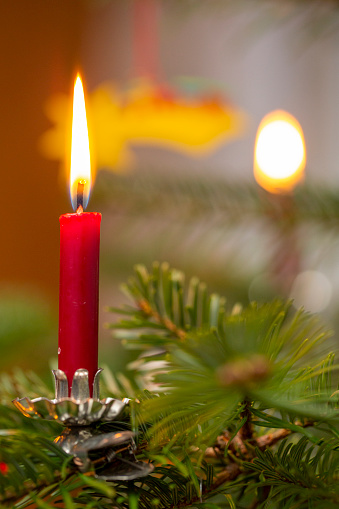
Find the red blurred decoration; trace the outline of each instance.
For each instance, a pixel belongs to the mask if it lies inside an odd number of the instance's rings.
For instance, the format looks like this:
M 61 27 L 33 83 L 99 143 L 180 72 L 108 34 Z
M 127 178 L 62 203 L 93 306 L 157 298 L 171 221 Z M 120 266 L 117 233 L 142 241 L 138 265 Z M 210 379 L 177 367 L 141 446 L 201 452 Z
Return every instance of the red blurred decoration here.
M 0 472 L 2 475 L 6 475 L 8 473 L 9 469 L 8 465 L 4 462 L 0 462 Z
M 134 61 L 133 63 L 135 75 L 154 79 L 156 82 L 159 77 L 159 58 L 158 54 L 159 48 L 159 41 L 158 32 L 160 13 L 160 2 L 157 0 L 135 0 L 133 4 L 133 55 Z

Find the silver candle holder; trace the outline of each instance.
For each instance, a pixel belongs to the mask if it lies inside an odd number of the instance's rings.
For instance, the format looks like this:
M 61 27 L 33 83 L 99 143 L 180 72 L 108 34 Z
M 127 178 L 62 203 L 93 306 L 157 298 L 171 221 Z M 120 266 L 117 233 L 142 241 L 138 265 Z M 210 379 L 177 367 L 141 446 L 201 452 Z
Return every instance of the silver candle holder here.
M 130 480 L 147 475 L 154 469 L 152 464 L 137 461 L 134 454 L 136 449 L 134 438 L 135 434 L 130 431 L 117 431 L 103 433 L 93 425 L 103 422 L 111 422 L 119 417 L 129 401 L 128 397 L 122 400 L 111 398 L 99 399 L 99 378 L 102 370 L 100 367 L 96 373 L 94 378 L 91 397 L 89 384 L 88 373 L 87 369 L 78 369 L 75 373 L 73 378 L 70 398 L 67 376 L 63 371 L 58 369 L 52 371 L 55 381 L 55 399 L 40 397 L 31 400 L 27 397 L 13 399 L 14 404 L 25 417 L 37 419 L 41 418 L 58 422 L 66 427 L 63 433 L 55 439 L 55 443 L 60 446 L 65 453 L 73 456 L 74 463 L 82 473 L 93 469 L 97 478 L 108 480 Z

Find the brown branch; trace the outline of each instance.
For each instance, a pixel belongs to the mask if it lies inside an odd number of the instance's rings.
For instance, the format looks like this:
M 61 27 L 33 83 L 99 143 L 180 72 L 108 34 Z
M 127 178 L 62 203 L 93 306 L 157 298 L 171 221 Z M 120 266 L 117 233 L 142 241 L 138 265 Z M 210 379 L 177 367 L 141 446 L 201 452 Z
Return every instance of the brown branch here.
M 256 445 L 260 450 L 264 450 L 268 447 L 270 447 L 274 445 L 284 438 L 291 434 L 293 430 L 285 429 L 279 429 L 271 433 L 266 434 L 256 438 Z
M 224 458 L 224 451 L 227 445 L 229 450 L 237 456 L 241 456 L 249 459 L 254 456 L 251 451 L 249 451 L 246 443 L 241 432 L 243 428 L 231 440 L 231 434 L 226 430 L 222 435 L 218 436 L 214 447 L 208 447 L 205 452 L 205 457 L 219 459 Z M 284 438 L 295 432 L 289 429 L 284 429 L 282 428 L 270 433 L 258 437 L 254 437 L 246 441 L 252 446 L 257 447 L 261 450 L 263 450 L 274 445 Z M 314 421 L 307 421 L 304 423 L 296 423 L 301 427 L 306 428 L 314 425 Z
M 184 340 L 186 337 L 186 332 L 182 329 L 178 328 L 175 323 L 168 318 L 163 318 L 156 310 L 152 308 L 151 304 L 146 300 L 141 300 L 137 302 L 137 304 L 141 311 L 148 317 L 153 318 L 155 322 L 159 324 L 164 326 L 167 330 L 176 336 L 181 340 Z
M 236 463 L 233 462 L 228 465 L 218 474 L 217 474 L 215 482 L 211 485 L 208 491 L 209 492 L 214 490 L 220 486 L 224 483 L 228 481 L 231 481 L 235 479 L 240 475 L 241 471 L 240 466 Z
M 253 438 L 253 434 L 252 415 L 250 408 L 253 404 L 247 399 L 244 401 L 245 405 L 244 409 L 242 412 L 240 417 L 243 418 L 241 419 L 246 418 L 246 420 L 244 424 L 238 433 L 239 437 L 243 442 L 248 441 L 252 442 Z
M 255 440 L 253 437 L 252 415 L 250 409 L 251 403 L 249 400 L 245 400 L 245 404 L 244 409 L 241 414 L 241 418 L 247 418 L 244 424 L 235 436 L 231 440 L 231 435 L 227 430 L 217 438 L 217 443 L 215 447 L 210 447 L 206 449 L 205 454 L 206 457 L 211 457 L 220 458 L 224 456 L 223 452 L 226 448 L 237 457 L 241 457 L 246 460 L 251 460 L 253 456 L 251 448 L 249 451 L 248 444 L 255 445 Z
M 274 445 L 284 438 L 296 432 L 288 429 L 279 429 L 275 431 L 256 438 L 253 436 L 252 423 L 250 429 L 247 427 L 242 433 L 243 427 L 231 441 L 231 435 L 227 430 L 217 438 L 217 444 L 213 447 L 206 448 L 205 457 L 225 460 L 223 453 L 227 445 L 232 454 L 227 457 L 230 462 L 216 477 L 214 483 L 202 493 L 202 498 L 226 482 L 236 479 L 242 473 L 241 462 L 237 457 L 241 455 L 247 459 L 253 459 L 254 453 L 248 450 L 246 442 L 242 437 L 249 436 L 248 443 L 263 450 Z M 314 426 L 314 421 L 308 421 L 304 423 L 298 423 L 299 426 L 306 427 Z M 175 507 L 183 507 L 188 504 L 183 502 Z M 253 509 L 258 505 L 255 499 L 252 505 Z M 190 505 L 199 500 L 198 497 L 194 501 L 190 501 Z
M 237 460 L 237 456 L 241 455 L 247 459 L 253 459 L 253 455 L 252 451 L 248 451 L 246 444 L 242 437 L 245 435 L 251 436 L 250 440 L 253 445 L 263 450 L 275 444 L 295 431 L 286 429 L 279 429 L 271 433 L 255 438 L 249 434 L 249 428 L 245 429 L 245 433 L 241 433 L 243 427 L 231 441 L 231 435 L 227 430 L 217 438 L 217 444 L 213 447 L 206 448 L 205 457 L 225 460 L 223 452 L 228 444 L 229 449 L 233 454 L 228 457 L 229 463 L 223 468 L 221 472 L 216 475 L 215 480 L 210 487 L 205 489 L 200 497 L 196 496 L 191 501 L 183 500 L 177 504 L 170 507 L 169 509 L 180 509 L 198 502 L 208 496 L 208 494 L 227 482 L 234 480 L 242 473 L 241 464 L 241 459 Z M 313 426 L 313 422 L 309 421 L 303 424 L 299 423 L 297 424 L 303 427 Z M 257 504 L 256 499 L 251 507 L 255 508 Z M 252 434 L 252 426 L 250 430 Z
M 205 457 L 210 458 L 217 458 L 219 459 L 224 458 L 224 452 L 227 446 L 230 451 L 236 455 L 245 457 L 249 454 L 246 446 L 238 432 L 231 440 L 231 434 L 226 430 L 223 434 L 217 437 L 216 445 L 212 447 L 208 447 L 205 452 Z
M 275 431 L 261 436 L 255 439 L 255 444 L 259 449 L 263 450 L 274 445 L 281 440 L 286 437 L 293 433 L 296 433 L 297 431 L 286 429 L 279 429 Z M 299 422 L 296 422 L 296 425 L 301 426 L 299 427 L 305 428 L 314 426 L 314 421 L 309 420 L 303 423 Z

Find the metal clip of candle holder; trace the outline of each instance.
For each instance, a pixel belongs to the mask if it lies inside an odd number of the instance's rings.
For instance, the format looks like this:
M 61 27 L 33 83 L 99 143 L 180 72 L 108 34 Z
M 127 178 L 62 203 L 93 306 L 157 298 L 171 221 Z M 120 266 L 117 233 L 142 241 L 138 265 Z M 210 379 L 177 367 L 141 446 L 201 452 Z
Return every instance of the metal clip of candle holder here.
M 69 396 L 67 375 L 60 369 L 53 371 L 55 382 L 55 399 L 51 400 L 42 396 L 31 400 L 27 398 L 16 398 L 13 402 L 25 417 L 40 418 L 56 421 L 67 427 L 64 432 L 54 440 L 67 454 L 73 455 L 75 463 L 83 473 L 94 468 L 96 477 L 107 480 L 130 480 L 147 475 L 153 470 L 153 466 L 136 460 L 134 454 L 135 448 L 134 433 L 127 431 L 117 431 L 105 433 L 91 426 L 96 423 L 113 421 L 119 416 L 128 403 L 129 399 L 119 400 L 112 398 L 99 399 L 99 376 L 102 370 L 98 370 L 95 375 L 93 385 L 93 398 L 90 397 L 88 371 L 84 369 L 80 369 L 75 372 L 72 383 L 71 398 Z
M 94 469 L 96 478 L 107 480 L 131 480 L 148 475 L 153 469 L 153 464 L 137 461 L 134 454 L 136 449 L 134 438 L 134 433 L 130 431 L 122 431 L 103 433 L 96 429 L 88 427 L 84 428 L 80 427 L 68 428 L 54 441 L 68 454 L 73 455 L 73 460 L 81 472 L 85 472 Z

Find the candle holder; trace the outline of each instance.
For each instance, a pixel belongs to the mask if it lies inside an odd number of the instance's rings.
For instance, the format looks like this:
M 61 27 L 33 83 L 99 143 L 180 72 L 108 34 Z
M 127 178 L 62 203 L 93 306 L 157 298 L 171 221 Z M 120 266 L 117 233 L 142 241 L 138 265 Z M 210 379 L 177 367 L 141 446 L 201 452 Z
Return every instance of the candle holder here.
M 99 375 L 103 369 L 98 369 L 94 378 L 93 387 L 93 396 L 91 399 L 90 394 L 88 376 L 88 371 L 84 369 L 78 369 L 74 374 L 71 392 L 71 396 L 69 397 L 68 381 L 66 375 L 63 371 L 58 369 L 52 371 L 55 381 L 55 399 L 50 399 L 43 397 L 39 397 L 32 400 L 26 397 L 20 399 L 16 398 L 13 403 L 25 416 L 33 418 L 41 418 L 56 421 L 66 426 L 87 426 L 100 421 L 113 421 L 122 411 L 128 402 L 128 399 L 120 400 L 112 398 L 99 399 Z
M 100 422 L 112 422 L 122 413 L 129 401 L 128 397 L 122 400 L 107 398 L 100 400 L 99 395 L 99 377 L 102 370 L 100 367 L 95 375 L 93 385 L 93 397 L 90 397 L 88 371 L 84 369 L 79 369 L 74 373 L 70 398 L 67 376 L 62 370 L 52 370 L 55 381 L 55 399 L 40 397 L 31 400 L 27 397 L 13 399 L 14 405 L 27 417 L 38 419 L 39 418 L 56 421 L 67 427 L 63 433 L 55 439 L 55 443 L 59 445 L 66 453 L 73 456 L 74 463 L 82 473 L 93 469 L 97 478 L 108 480 L 130 480 L 147 475 L 153 470 L 153 465 L 137 461 L 134 455 L 136 448 L 134 440 L 134 433 L 130 431 L 116 431 L 105 433 L 94 426 Z

